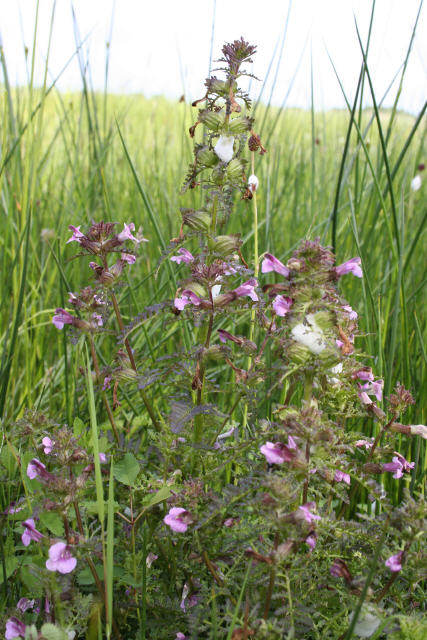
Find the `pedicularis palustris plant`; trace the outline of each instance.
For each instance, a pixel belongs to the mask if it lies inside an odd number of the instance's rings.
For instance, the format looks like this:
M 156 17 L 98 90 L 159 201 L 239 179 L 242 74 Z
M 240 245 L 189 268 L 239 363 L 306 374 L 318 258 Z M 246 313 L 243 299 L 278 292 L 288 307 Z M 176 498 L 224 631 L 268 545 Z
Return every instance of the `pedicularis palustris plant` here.
M 70 325 L 79 358 L 81 407 L 73 425 L 62 426 L 30 410 L 13 428 L 2 464 L 20 468 L 21 484 L 2 517 L 3 547 L 15 551 L 15 565 L 3 567 L 3 588 L 9 590 L 9 607 L 4 617 L 7 638 L 99 638 L 103 635 L 119 638 L 331 638 L 405 633 L 406 624 L 422 638 L 422 622 L 415 612 L 420 605 L 425 504 L 413 481 L 414 464 L 399 453 L 411 437 L 426 438 L 426 426 L 401 424 L 401 416 L 414 399 L 402 385 L 383 401 L 383 384 L 358 348 L 358 315 L 337 290 L 341 276 L 363 278 L 361 259 L 355 257 L 336 267 L 334 255 L 317 240 L 304 240 L 285 264 L 270 253 L 258 254 L 257 178 L 254 171 L 255 157 L 267 153 L 249 115 L 251 103 L 238 84 L 256 49 L 242 39 L 223 46 L 222 77 L 209 77 L 190 136 L 197 141 L 182 191 L 200 189 L 200 207 L 181 209 L 181 224 L 160 264 L 171 259 L 179 281 L 175 297 L 142 311 L 131 323 L 123 321 L 119 303 L 124 274 L 143 254 L 143 237 L 133 224 L 95 223 L 87 230 L 72 226 L 72 237 L 93 278 L 80 293 L 69 293 L 68 310 L 58 307 L 52 321 L 58 330 Z M 236 196 L 244 199 L 253 216 L 253 255 L 248 256 L 240 236 L 226 233 Z M 144 357 L 143 339 L 152 318 L 163 317 L 162 332 L 176 337 L 175 350 Z M 118 339 L 112 354 L 111 335 Z M 123 418 L 131 409 L 134 421 Z

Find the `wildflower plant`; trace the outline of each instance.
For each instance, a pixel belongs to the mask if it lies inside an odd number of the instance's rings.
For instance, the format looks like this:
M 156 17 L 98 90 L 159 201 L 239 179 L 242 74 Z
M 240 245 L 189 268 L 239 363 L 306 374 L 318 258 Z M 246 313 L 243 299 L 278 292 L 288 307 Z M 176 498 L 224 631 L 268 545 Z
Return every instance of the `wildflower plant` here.
M 182 207 L 175 237 L 160 259 L 159 270 L 168 259 L 179 282 L 173 296 L 141 311 L 135 319 L 125 321 L 119 304 L 125 276 L 142 255 L 145 238 L 132 222 L 120 230 L 114 222 L 95 222 L 87 229 L 70 225 L 68 244 L 78 249 L 76 258 L 86 261 L 88 282 L 80 292 L 70 292 L 66 308 L 57 308 L 51 321 L 58 331 L 69 331 L 80 358 L 79 379 L 81 402 L 73 425 L 61 425 L 35 411 L 27 411 L 8 436 L 8 455 L 1 462 L 16 467 L 22 486 L 2 513 L 2 522 L 13 522 L 3 544 L 16 550 L 15 581 L 4 616 L 5 638 L 100 638 L 105 628 L 106 638 L 305 638 L 370 637 L 393 616 L 392 633 L 404 628 L 398 617 L 420 606 L 426 504 L 412 476 L 417 462 L 402 452 L 402 441 L 427 438 L 427 427 L 399 422 L 415 399 L 401 384 L 386 398 L 374 363 L 359 349 L 358 313 L 339 292 L 341 278 L 364 278 L 362 258 L 355 256 L 337 266 L 333 252 L 316 238 L 303 240 L 285 261 L 268 252 L 259 255 L 257 193 L 263 187 L 255 173 L 255 155 L 267 152 L 255 130 L 248 96 L 238 87 L 256 50 L 242 39 L 224 45 L 220 62 L 224 78 L 208 77 L 190 135 L 194 140 L 194 155 L 181 192 L 200 190 L 199 207 Z M 237 196 L 254 216 L 254 251 L 249 257 L 240 235 L 226 233 Z M 163 317 L 163 332 L 176 338 L 174 351 L 160 349 L 150 360 L 139 353 L 153 316 Z M 134 407 L 134 421 L 128 424 L 123 405 Z M 395 588 L 402 576 L 409 588 L 403 593 Z M 401 495 L 395 508 L 391 493 Z

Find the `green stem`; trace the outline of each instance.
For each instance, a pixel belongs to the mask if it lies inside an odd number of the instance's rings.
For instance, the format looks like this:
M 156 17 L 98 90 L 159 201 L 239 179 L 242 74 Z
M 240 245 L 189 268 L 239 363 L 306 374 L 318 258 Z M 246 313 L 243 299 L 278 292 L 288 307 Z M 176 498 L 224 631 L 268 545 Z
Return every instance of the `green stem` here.
M 119 444 L 119 436 L 117 427 L 114 418 L 113 413 L 109 404 L 108 399 L 105 392 L 102 390 L 102 397 L 104 404 L 106 410 L 111 424 L 114 436 L 117 443 Z M 101 382 L 101 378 L 98 360 L 97 358 L 93 336 L 89 333 L 89 342 L 91 354 L 94 366 L 97 379 L 98 382 Z

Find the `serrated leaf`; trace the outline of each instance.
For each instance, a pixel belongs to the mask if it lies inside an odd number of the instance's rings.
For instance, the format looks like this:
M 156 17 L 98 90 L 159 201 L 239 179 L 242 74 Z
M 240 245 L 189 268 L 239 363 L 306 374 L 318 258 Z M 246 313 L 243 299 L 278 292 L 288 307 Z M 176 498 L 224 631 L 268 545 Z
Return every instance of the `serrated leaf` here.
M 64 631 L 54 625 L 55 624 L 47 623 L 42 626 L 41 631 L 45 640 L 68 640 L 68 634 Z
M 60 517 L 57 513 L 51 512 L 40 512 L 40 522 L 54 535 L 58 537 L 64 537 L 64 530 L 63 523 Z
M 128 486 L 133 486 L 133 485 L 140 470 L 140 466 L 134 455 L 130 453 L 126 453 L 122 460 L 121 460 L 115 464 L 114 473 L 114 478 L 120 482 Z

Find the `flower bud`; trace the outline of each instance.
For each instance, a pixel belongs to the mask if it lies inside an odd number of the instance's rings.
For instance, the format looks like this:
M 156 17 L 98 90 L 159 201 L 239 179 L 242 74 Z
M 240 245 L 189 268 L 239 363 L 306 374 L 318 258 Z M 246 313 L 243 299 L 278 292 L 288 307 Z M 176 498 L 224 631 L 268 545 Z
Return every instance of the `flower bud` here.
M 192 229 L 199 231 L 205 231 L 209 229 L 211 222 L 211 217 L 208 212 L 201 210 L 197 211 L 192 209 L 182 208 L 180 210 L 182 215 L 183 223 Z
M 230 355 L 230 348 L 224 345 L 213 345 L 203 351 L 203 360 L 209 360 L 220 361 Z
M 427 426 L 420 424 L 418 425 L 410 425 L 410 431 L 411 435 L 418 435 L 424 438 L 425 439 L 427 439 Z

